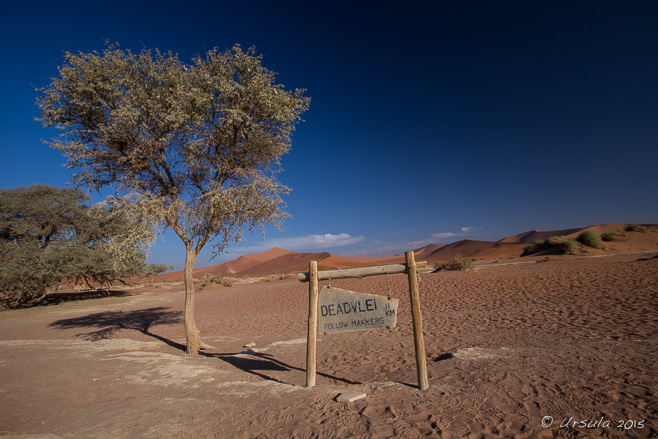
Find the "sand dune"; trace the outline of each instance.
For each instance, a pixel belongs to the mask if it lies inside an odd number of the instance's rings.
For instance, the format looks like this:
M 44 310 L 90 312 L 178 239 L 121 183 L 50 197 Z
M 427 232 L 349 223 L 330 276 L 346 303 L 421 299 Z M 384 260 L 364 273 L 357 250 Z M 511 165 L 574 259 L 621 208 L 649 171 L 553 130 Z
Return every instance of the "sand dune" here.
M 400 255 L 391 257 L 357 257 L 335 256 L 333 255 L 323 260 L 318 263 L 318 269 L 321 270 L 344 269 L 355 268 L 384 265 L 403 263 L 404 261 L 404 256 Z
M 196 269 L 194 274 L 197 279 L 207 272 L 217 276 L 231 276 L 235 277 L 269 275 L 275 273 L 290 273 L 307 271 L 309 261 L 316 260 L 320 271 L 341 268 L 352 268 L 399 263 L 404 263 L 404 255 L 372 257 L 338 256 L 327 252 L 317 253 L 302 253 L 278 248 L 274 248 L 262 253 L 246 254 L 226 263 L 208 267 Z M 436 261 L 445 261 L 459 255 L 467 258 L 496 259 L 518 257 L 522 254 L 525 243 L 534 242 L 540 239 L 545 240 L 553 236 L 576 237 L 584 230 L 593 230 L 598 233 L 623 230 L 628 224 L 601 224 L 591 226 L 549 231 L 534 230 L 507 237 L 495 242 L 465 239 L 448 244 L 439 243 L 427 245 L 414 250 L 416 261 L 427 261 L 431 264 Z M 607 253 L 616 252 L 640 251 L 655 248 L 658 236 L 654 230 L 643 234 L 633 233 L 622 236 L 607 244 Z M 164 274 L 170 280 L 182 280 L 182 272 Z M 606 253 L 600 250 L 591 250 L 591 254 L 601 254 Z
M 551 231 L 543 231 L 536 230 L 528 231 L 520 234 L 507 237 L 500 240 L 497 242 L 504 243 L 531 243 L 540 240 L 545 240 L 551 237 L 558 236 L 565 236 L 578 233 L 585 228 L 570 228 L 572 229 L 567 229 Z
M 441 248 L 447 245 L 447 244 L 440 243 L 438 244 L 430 244 L 420 248 L 414 250 L 415 255 L 420 258 L 422 259 L 426 259 L 428 255 L 430 255 L 435 252 L 437 251 Z
M 421 252 L 416 259 L 421 258 L 432 261 L 452 258 L 458 255 L 465 257 L 485 257 L 494 258 L 501 257 L 518 256 L 522 253 L 523 245 L 519 243 L 507 243 L 483 241 L 471 240 L 463 240 L 450 244 L 444 245 L 431 252 Z
M 225 263 L 195 270 L 195 275 L 201 275 L 205 273 L 209 273 L 218 276 L 228 276 L 244 272 L 264 262 L 283 256 L 296 253 L 291 251 L 278 248 L 276 247 L 261 253 L 256 253 L 246 254 Z
M 291 252 L 280 256 L 260 263 L 238 273 L 238 275 L 243 276 L 247 275 L 252 276 L 265 275 L 279 273 L 289 273 L 300 272 L 308 270 L 308 264 L 310 260 L 322 261 L 332 255 L 328 252 L 318 253 L 299 253 Z

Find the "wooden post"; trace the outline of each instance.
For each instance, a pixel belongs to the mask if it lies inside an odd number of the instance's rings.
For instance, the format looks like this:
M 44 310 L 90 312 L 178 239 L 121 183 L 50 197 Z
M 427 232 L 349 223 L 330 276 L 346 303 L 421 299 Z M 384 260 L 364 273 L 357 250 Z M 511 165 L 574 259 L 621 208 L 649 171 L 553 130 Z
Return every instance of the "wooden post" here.
M 308 322 L 307 345 L 306 368 L 306 387 L 314 387 L 316 379 L 316 342 L 318 314 L 318 298 L 319 294 L 318 289 L 317 261 L 309 261 L 309 307 Z
M 407 251 L 405 255 L 408 272 L 413 329 L 415 348 L 415 353 L 417 366 L 418 388 L 423 391 L 429 388 L 424 341 L 422 329 L 422 319 L 420 305 L 417 276 L 417 270 L 413 251 Z

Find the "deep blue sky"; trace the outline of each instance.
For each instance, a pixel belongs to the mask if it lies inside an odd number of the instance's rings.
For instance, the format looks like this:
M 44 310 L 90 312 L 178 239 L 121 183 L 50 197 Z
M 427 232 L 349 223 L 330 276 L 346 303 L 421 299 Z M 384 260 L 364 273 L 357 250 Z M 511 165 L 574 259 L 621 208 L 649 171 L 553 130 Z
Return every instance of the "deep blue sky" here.
M 46 86 L 63 60 L 63 51 L 102 51 L 105 39 L 137 52 L 144 47 L 176 52 L 184 62 L 216 46 L 223 49 L 239 43 L 246 47 L 253 45 L 287 88 L 306 88 L 313 102 L 293 138 L 293 150 L 285 157 L 280 180 L 294 190 L 286 199 L 290 215 L 285 232 L 268 231 L 265 242 L 259 234 L 227 249 L 229 254 L 209 262 L 210 252 L 203 252 L 196 267 L 224 261 L 245 253 L 277 246 L 297 251 L 325 251 L 347 255 L 391 255 L 429 243 L 469 239 L 495 240 L 531 229 L 550 230 L 609 222 L 658 223 L 658 2 L 552 1 L 494 2 L 490 1 L 380 2 L 314 2 L 134 1 L 104 2 L 15 2 L 4 6 L 0 19 L 0 41 L 2 52 L 0 123 L 0 188 L 40 183 L 63 186 L 71 179 L 61 154 L 40 142 L 57 134 L 32 120 L 38 115 L 35 87 Z M 184 252 L 179 239 L 169 232 L 152 247 L 150 260 L 183 266 Z

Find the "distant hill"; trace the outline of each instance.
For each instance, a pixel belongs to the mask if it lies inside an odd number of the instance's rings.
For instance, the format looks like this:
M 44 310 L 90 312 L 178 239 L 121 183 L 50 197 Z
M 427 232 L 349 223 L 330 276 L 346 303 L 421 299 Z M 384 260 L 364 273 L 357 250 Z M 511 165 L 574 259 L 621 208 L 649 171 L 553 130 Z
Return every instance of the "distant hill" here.
M 500 243 L 532 243 L 538 240 L 546 240 L 554 236 L 575 237 L 583 231 L 588 230 L 592 230 L 600 234 L 606 232 L 618 230 L 622 230 L 629 224 L 601 224 L 591 226 L 543 232 L 538 230 L 533 230 L 516 235 L 504 238 L 498 241 Z
M 416 257 L 417 261 L 421 259 L 432 260 L 450 259 L 458 255 L 465 257 L 486 257 L 495 258 L 500 257 L 519 256 L 523 250 L 524 244 L 516 242 L 504 243 L 506 242 L 497 242 L 470 240 L 467 239 L 448 244 L 433 247 L 427 246 L 417 253 Z
M 292 254 L 299 254 L 292 251 L 281 249 L 276 247 L 261 253 L 245 254 L 235 259 L 222 264 L 195 270 L 195 274 L 201 275 L 208 273 L 218 276 L 230 276 L 247 271 L 260 264 L 280 257 Z
M 578 233 L 584 229 L 582 228 L 571 228 L 573 229 L 568 229 L 552 231 L 544 231 L 544 232 L 537 230 L 528 231 L 520 234 L 504 238 L 498 241 L 500 243 L 529 243 L 534 242 L 538 240 L 546 240 L 549 238 L 556 236 L 566 236 L 574 233 Z
M 399 255 L 380 257 L 365 257 L 337 256 L 327 252 L 315 253 L 301 253 L 278 248 L 273 248 L 261 253 L 245 254 L 233 260 L 214 266 L 196 269 L 194 274 L 197 278 L 207 273 L 219 276 L 232 276 L 237 277 L 267 275 L 275 273 L 290 273 L 307 271 L 309 261 L 313 260 L 318 261 L 318 269 L 323 270 L 342 268 L 352 268 L 400 263 L 404 263 L 404 255 Z M 533 230 L 507 237 L 495 242 L 465 239 L 448 244 L 429 244 L 414 250 L 416 260 L 432 262 L 439 260 L 447 260 L 459 255 L 470 258 L 494 259 L 520 256 L 526 243 L 544 240 L 554 236 L 575 237 L 582 231 L 591 229 L 599 233 L 624 229 L 628 224 L 603 224 L 591 226 L 550 231 Z M 645 234 L 641 234 L 617 241 L 611 247 L 611 251 L 632 251 L 656 248 L 658 231 Z M 169 280 L 182 279 L 182 272 L 164 274 Z

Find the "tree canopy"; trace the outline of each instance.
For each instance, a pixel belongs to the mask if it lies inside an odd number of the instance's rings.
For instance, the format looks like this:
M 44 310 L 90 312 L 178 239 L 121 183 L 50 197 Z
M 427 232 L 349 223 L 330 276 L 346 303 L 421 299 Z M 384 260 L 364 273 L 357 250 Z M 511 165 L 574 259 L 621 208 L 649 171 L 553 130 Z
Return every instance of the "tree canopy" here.
M 186 331 L 188 338 L 188 352 L 195 353 L 200 343 L 193 322 L 193 265 L 201 249 L 211 240 L 215 241 L 215 253 L 221 252 L 229 242 L 241 240 L 245 228 L 262 231 L 267 223 L 278 227 L 286 216 L 281 196 L 290 190 L 275 178 L 280 169 L 280 158 L 291 148 L 291 135 L 311 101 L 300 88 L 290 92 L 275 82 L 276 74 L 262 66 L 262 57 L 252 48 L 244 50 L 238 45 L 223 51 L 214 48 L 186 65 L 175 54 L 145 49 L 137 54 L 110 44 L 102 53 L 65 53 L 65 62 L 49 86 L 42 89 L 38 104 L 42 112 L 41 120 L 45 126 L 55 126 L 63 131 L 63 136 L 50 142 L 51 146 L 65 152 L 76 182 L 93 190 L 112 187 L 119 196 L 108 199 L 108 204 L 125 208 L 146 227 L 171 227 L 186 247 Z
M 88 284 L 93 283 L 106 288 L 116 280 L 164 268 L 160 265 L 148 266 L 145 262 L 145 253 L 139 242 L 125 242 L 135 224 L 120 212 L 89 205 L 90 198 L 78 189 L 34 185 L 26 188 L 0 189 L 0 307 L 15 307 L 40 301 L 50 291 L 56 289 L 62 281 L 84 280 Z

